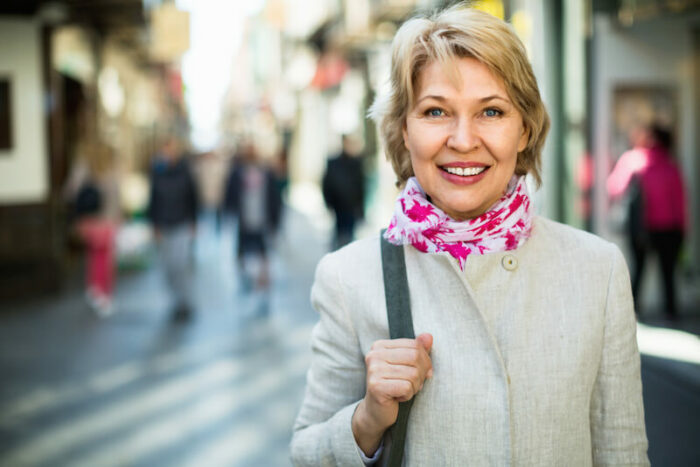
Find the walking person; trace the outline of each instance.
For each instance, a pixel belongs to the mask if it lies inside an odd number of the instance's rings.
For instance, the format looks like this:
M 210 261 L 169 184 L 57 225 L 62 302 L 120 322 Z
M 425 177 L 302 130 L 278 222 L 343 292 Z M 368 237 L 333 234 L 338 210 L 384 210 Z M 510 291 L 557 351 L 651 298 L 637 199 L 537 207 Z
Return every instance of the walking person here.
M 664 314 L 667 319 L 674 320 L 678 317 L 678 308 L 675 284 L 675 271 L 687 224 L 686 199 L 683 178 L 680 170 L 671 155 L 672 138 L 669 131 L 657 124 L 647 128 L 641 128 L 635 134 L 635 147 L 621 155 L 607 181 L 608 193 L 613 200 L 626 196 L 628 208 L 626 230 L 634 261 L 632 280 L 632 290 L 638 314 L 642 308 L 640 289 L 647 256 L 651 253 L 657 254 L 661 268 L 662 287 L 664 291 Z
M 111 148 L 101 143 L 84 143 L 79 151 L 78 159 L 71 172 L 66 188 L 67 195 L 72 202 L 72 207 L 75 229 L 85 248 L 85 269 L 86 299 L 91 309 L 100 317 L 106 317 L 112 314 L 114 310 L 113 298 L 115 277 L 115 237 L 121 216 L 119 200 L 119 182 Z
M 178 141 L 173 137 L 168 137 L 155 157 L 150 172 L 150 196 L 148 216 L 152 224 L 160 255 L 162 265 L 173 302 L 173 318 L 178 321 L 185 321 L 191 318 L 193 313 L 192 284 L 192 270 L 193 242 L 196 229 L 196 220 L 198 207 L 197 190 L 188 162 L 184 158 Z
M 268 255 L 270 238 L 275 234 L 280 224 L 282 202 L 278 181 L 273 171 L 262 163 L 253 144 L 246 143 L 235 160 L 227 182 L 225 202 L 226 210 L 237 217 L 237 231 L 238 243 L 236 259 L 243 289 L 247 291 L 253 287 L 259 290 L 268 290 L 270 283 L 270 269 Z M 252 274 L 246 266 L 251 260 L 257 264 Z
M 342 139 L 343 147 L 339 155 L 329 160 L 322 181 L 322 193 L 327 207 L 333 211 L 335 216 L 335 227 L 333 243 L 333 249 L 337 249 L 353 241 L 356 222 L 364 217 L 364 201 L 365 195 L 363 162 L 356 148 L 357 144 L 350 135 L 343 135 Z
M 443 465 L 648 465 L 635 318 L 629 279 L 623 256 L 613 243 L 534 214 L 525 177 L 540 183 L 541 152 L 550 123 L 523 45 L 508 24 L 483 12 L 460 6 L 405 22 L 394 36 L 389 95 L 379 96 L 372 109 L 402 191 L 384 236 L 359 240 L 321 259 L 310 296 L 321 317 L 311 336 L 312 359 L 304 400 L 296 421 L 291 446 L 293 463 L 300 466 L 361 466 L 373 463 L 412 466 Z M 385 284 L 383 250 L 403 256 L 404 272 Z M 386 308 L 403 313 L 400 322 L 409 324 L 410 336 L 391 339 Z M 405 309 L 395 310 L 397 285 L 405 274 L 408 290 Z M 410 413 L 398 404 L 413 400 Z

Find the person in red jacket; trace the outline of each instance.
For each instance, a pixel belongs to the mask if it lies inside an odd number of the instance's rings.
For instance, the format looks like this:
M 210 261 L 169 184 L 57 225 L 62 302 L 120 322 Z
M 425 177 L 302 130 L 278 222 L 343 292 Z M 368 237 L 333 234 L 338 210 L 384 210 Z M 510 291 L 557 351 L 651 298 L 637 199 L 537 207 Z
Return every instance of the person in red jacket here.
M 660 261 L 665 299 L 665 315 L 672 320 L 678 316 L 674 274 L 687 223 L 685 190 L 682 175 L 670 152 L 672 139 L 669 131 L 657 124 L 638 133 L 634 148 L 621 155 L 607 181 L 608 192 L 612 198 L 617 198 L 625 194 L 630 197 L 630 209 L 628 215 L 628 234 L 634 258 L 634 266 L 632 278 L 633 295 L 639 312 L 639 290 L 647 254 L 651 251 L 656 252 Z

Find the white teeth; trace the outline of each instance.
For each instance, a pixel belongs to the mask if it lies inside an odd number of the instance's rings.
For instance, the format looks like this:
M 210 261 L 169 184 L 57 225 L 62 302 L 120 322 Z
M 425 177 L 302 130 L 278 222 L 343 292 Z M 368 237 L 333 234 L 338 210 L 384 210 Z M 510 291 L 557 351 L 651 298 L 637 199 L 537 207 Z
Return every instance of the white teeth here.
M 445 167 L 445 169 L 448 173 L 461 176 L 473 176 L 479 174 L 487 168 L 482 166 L 483 167 L 460 168 L 462 167 Z

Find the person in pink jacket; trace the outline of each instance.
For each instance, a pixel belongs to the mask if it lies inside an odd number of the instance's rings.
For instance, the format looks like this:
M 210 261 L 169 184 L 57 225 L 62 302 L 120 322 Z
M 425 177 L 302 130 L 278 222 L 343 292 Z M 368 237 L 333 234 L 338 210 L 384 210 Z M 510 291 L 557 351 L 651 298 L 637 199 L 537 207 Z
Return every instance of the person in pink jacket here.
M 609 177 L 607 183 L 609 195 L 614 199 L 626 194 L 630 198 L 627 228 L 634 259 L 632 286 L 637 310 L 639 314 L 639 289 L 647 255 L 651 250 L 657 253 L 660 262 L 665 299 L 665 316 L 674 320 L 677 316 L 677 307 L 674 274 L 678 257 L 687 223 L 685 190 L 682 175 L 670 152 L 672 138 L 669 131 L 655 124 L 650 128 L 641 130 L 637 135 L 634 148 L 622 154 Z

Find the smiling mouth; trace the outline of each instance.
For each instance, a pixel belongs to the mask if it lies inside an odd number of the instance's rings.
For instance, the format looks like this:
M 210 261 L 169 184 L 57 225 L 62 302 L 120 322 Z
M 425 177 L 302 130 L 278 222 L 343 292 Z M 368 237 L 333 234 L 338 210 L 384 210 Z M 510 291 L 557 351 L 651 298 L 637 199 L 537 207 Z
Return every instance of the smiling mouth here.
M 488 166 L 482 166 L 478 167 L 439 167 L 444 171 L 450 174 L 459 176 L 463 176 L 465 177 L 478 175 L 488 169 Z

